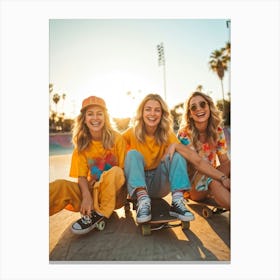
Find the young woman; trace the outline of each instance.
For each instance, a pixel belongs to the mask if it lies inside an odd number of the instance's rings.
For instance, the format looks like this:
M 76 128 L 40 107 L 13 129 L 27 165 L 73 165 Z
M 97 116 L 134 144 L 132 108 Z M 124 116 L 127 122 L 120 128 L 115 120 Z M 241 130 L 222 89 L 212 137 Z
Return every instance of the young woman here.
M 185 154 L 185 150 L 189 150 L 185 156 L 188 159 L 200 170 L 218 179 L 224 174 L 218 171 L 197 155 L 195 151 L 184 147 L 177 138 L 172 129 L 172 123 L 167 105 L 159 94 L 148 94 L 142 101 L 137 109 L 134 126 L 128 129 L 123 135 L 128 145 L 128 150 L 125 162 L 125 173 L 127 181 L 128 192 L 131 198 L 137 198 L 137 213 L 136 222 L 141 223 L 148 222 L 151 218 L 151 198 L 157 198 L 166 196 L 171 190 L 172 196 L 172 203 L 170 211 L 170 215 L 177 217 L 183 221 L 190 221 L 194 219 L 194 215 L 189 211 L 184 202 L 183 192 L 190 189 L 190 183 L 187 171 L 187 163 L 184 157 L 175 151 L 175 148 L 184 148 L 183 154 Z
M 83 234 L 92 230 L 103 217 L 109 218 L 115 209 L 122 207 L 126 201 L 127 191 L 124 185 L 125 179 L 123 170 L 126 151 L 126 146 L 125 141 L 121 135 L 112 129 L 105 103 L 103 99 L 95 96 L 90 96 L 83 101 L 81 111 L 75 122 L 73 130 L 73 141 L 75 148 L 72 156 L 70 176 L 78 179 L 77 183 L 65 180 L 57 180 L 51 183 L 49 187 L 49 204 L 50 216 L 60 211 L 64 208 L 76 212 L 80 211 L 82 217 L 72 225 L 72 231 L 76 234 Z
M 200 201 L 210 195 L 214 197 L 215 201 L 224 208 L 230 209 L 230 187 L 229 183 L 230 169 L 230 161 L 228 157 L 226 139 L 223 131 L 221 113 L 216 107 L 211 97 L 201 92 L 193 92 L 185 103 L 185 110 L 184 112 L 181 126 L 178 132 L 178 138 L 183 145 L 195 150 L 198 154 L 215 168 L 224 174 L 220 180 L 215 180 L 216 178 L 211 178 L 204 175 L 198 169 L 191 165 L 190 164 L 188 170 L 192 184 L 190 191 L 185 194 L 193 200 Z M 182 153 L 184 151 L 184 147 L 180 146 L 180 152 L 177 148 L 177 151 Z

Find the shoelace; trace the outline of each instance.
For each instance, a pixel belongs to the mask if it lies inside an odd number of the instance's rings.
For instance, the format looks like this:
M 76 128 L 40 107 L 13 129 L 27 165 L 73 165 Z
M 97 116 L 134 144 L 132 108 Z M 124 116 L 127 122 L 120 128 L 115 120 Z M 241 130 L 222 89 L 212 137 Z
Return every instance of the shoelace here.
M 144 200 L 140 200 L 138 206 L 137 211 L 137 215 L 140 210 L 141 210 L 141 214 L 144 214 L 149 213 L 150 208 L 150 204 L 148 200 L 146 199 L 142 199 Z
M 189 211 L 186 207 L 184 203 L 184 198 L 180 198 L 180 199 L 173 201 L 173 202 L 176 206 L 177 207 L 182 211 Z
M 86 225 L 86 224 L 90 224 L 92 222 L 92 218 L 91 220 L 90 216 L 86 215 L 81 218 L 82 223 Z

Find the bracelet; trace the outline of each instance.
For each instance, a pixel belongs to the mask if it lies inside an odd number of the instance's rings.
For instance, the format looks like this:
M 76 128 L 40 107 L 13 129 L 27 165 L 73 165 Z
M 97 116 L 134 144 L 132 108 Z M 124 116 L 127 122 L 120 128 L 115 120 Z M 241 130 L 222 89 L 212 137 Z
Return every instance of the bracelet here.
M 221 182 L 229 178 L 225 175 L 222 175 L 220 178 L 220 180 Z

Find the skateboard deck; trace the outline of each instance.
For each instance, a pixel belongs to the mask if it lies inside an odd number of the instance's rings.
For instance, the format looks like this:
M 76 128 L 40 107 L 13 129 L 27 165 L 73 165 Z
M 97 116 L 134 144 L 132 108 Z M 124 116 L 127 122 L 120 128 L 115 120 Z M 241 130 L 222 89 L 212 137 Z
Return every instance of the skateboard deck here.
M 228 210 L 217 204 L 214 199 L 210 198 L 206 198 L 205 200 L 201 201 L 193 201 L 194 202 L 202 206 L 202 216 L 207 219 L 211 217 L 214 214 L 221 214 L 228 211 Z M 190 198 L 187 199 L 188 203 L 193 200 L 190 199 Z
M 151 201 L 151 213 L 152 217 L 150 221 L 148 222 L 139 224 L 141 228 L 141 231 L 142 235 L 151 235 L 151 232 L 154 231 L 159 230 L 163 228 L 168 228 L 180 226 L 184 229 L 189 229 L 190 223 L 189 221 L 182 221 L 175 217 L 169 215 L 170 206 L 169 204 L 165 199 L 161 198 L 152 198 Z M 128 200 L 133 203 L 133 209 L 136 210 L 136 201 L 134 201 Z M 129 210 L 128 209 L 126 205 L 126 210 Z M 175 224 L 174 222 L 179 222 Z

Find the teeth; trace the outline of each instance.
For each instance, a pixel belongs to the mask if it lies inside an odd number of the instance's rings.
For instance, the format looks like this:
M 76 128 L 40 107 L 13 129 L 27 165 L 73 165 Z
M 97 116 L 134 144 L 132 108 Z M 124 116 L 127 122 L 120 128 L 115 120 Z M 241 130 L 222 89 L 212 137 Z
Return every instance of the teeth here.
M 206 114 L 204 113 L 201 113 L 197 114 L 198 117 L 203 116 Z

